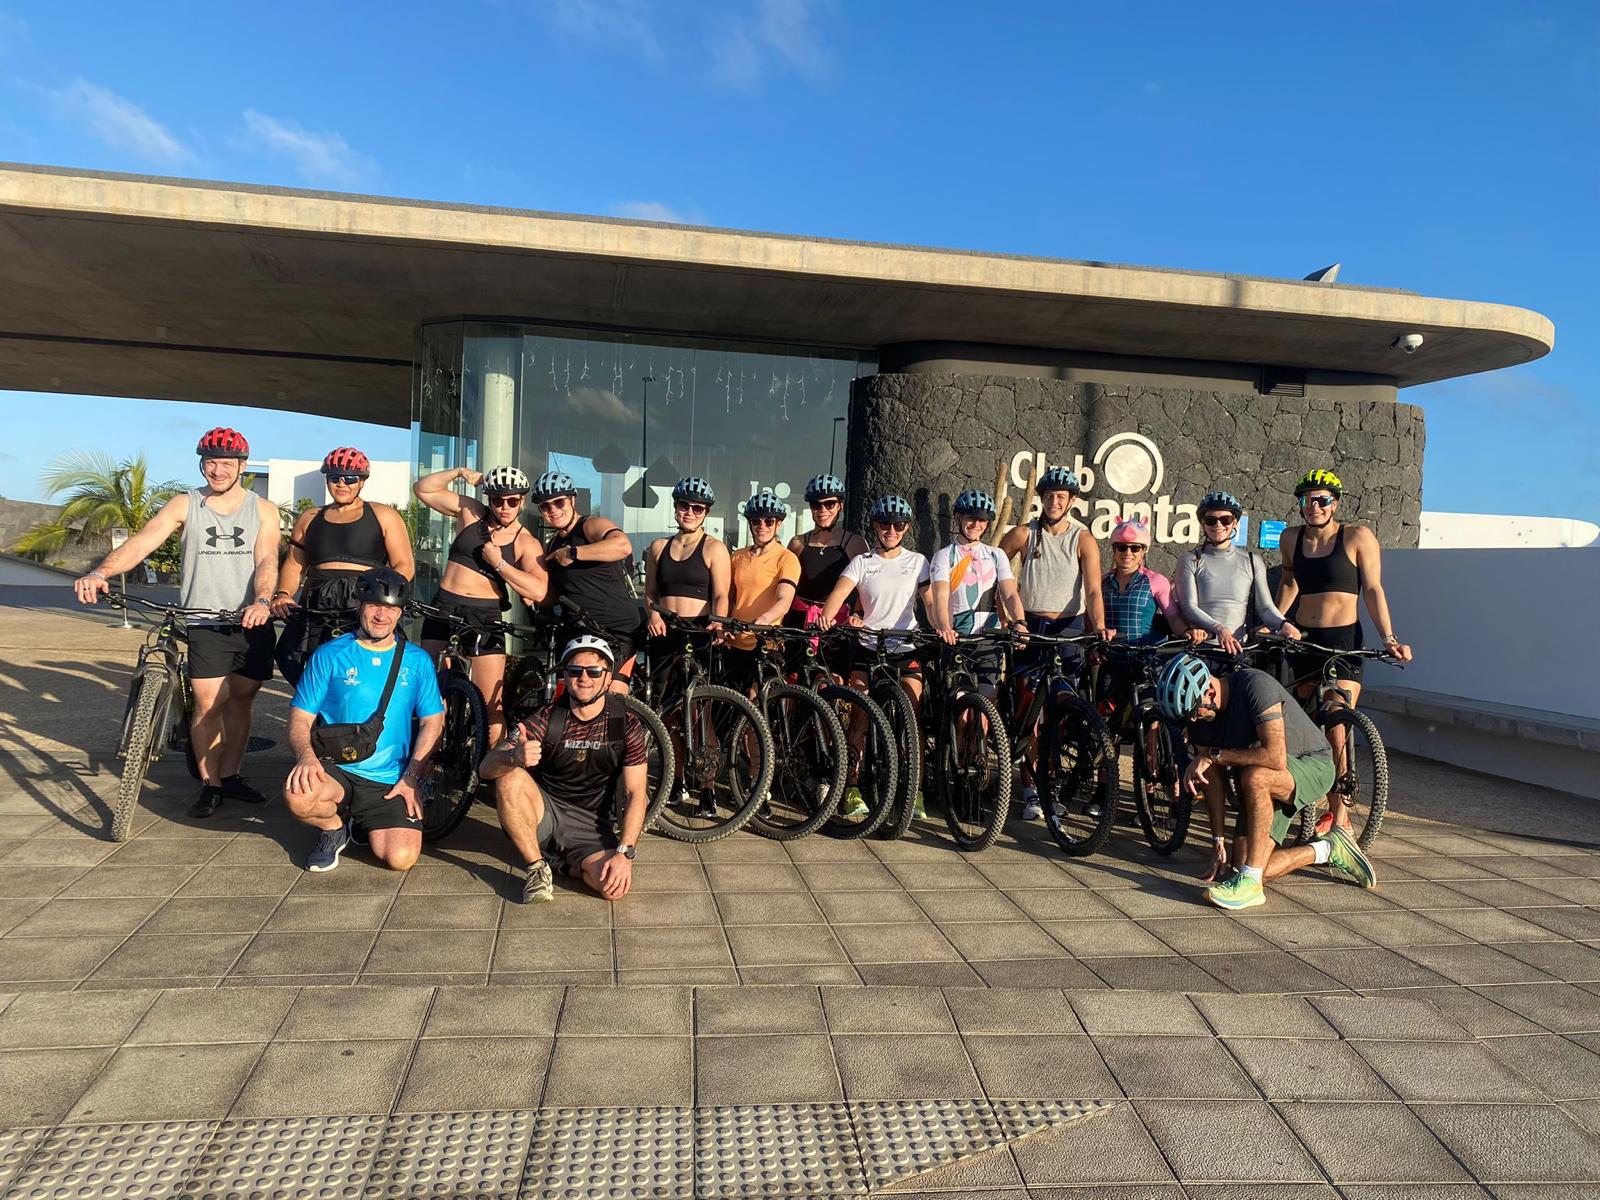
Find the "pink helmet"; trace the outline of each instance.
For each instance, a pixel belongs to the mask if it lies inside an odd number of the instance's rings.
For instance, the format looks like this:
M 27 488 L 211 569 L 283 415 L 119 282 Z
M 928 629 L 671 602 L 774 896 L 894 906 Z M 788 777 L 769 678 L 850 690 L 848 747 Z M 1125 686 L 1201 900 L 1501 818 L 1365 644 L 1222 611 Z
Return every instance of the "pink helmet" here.
M 1148 546 L 1150 542 L 1149 527 L 1146 522 L 1135 518 L 1129 518 L 1118 522 L 1111 535 L 1111 544 L 1133 544 Z

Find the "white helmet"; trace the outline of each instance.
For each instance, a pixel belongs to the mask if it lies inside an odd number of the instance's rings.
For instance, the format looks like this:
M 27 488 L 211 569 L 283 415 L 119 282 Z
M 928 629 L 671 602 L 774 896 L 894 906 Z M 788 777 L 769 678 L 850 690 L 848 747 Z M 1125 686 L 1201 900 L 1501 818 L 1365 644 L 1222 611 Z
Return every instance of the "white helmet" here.
M 495 466 L 484 473 L 481 486 L 484 493 L 490 495 L 525 494 L 531 489 L 526 475 L 520 470 L 511 466 Z
M 591 634 L 582 634 L 570 640 L 562 652 L 561 661 L 563 666 L 576 653 L 582 651 L 592 651 L 602 656 L 610 666 L 615 667 L 615 658 L 613 649 L 604 638 Z

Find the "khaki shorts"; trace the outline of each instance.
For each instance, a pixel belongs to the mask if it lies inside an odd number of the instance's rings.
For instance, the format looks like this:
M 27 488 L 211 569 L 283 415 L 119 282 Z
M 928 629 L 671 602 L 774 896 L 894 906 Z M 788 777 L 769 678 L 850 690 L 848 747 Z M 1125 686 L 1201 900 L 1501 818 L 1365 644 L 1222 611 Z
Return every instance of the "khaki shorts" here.
M 1270 836 L 1275 844 L 1282 845 L 1297 824 L 1301 809 L 1319 802 L 1332 787 L 1335 775 L 1331 752 L 1315 752 L 1310 754 L 1289 758 L 1286 766 L 1295 783 L 1294 793 L 1288 800 L 1274 805 Z M 1235 815 L 1235 836 L 1244 836 L 1243 813 Z

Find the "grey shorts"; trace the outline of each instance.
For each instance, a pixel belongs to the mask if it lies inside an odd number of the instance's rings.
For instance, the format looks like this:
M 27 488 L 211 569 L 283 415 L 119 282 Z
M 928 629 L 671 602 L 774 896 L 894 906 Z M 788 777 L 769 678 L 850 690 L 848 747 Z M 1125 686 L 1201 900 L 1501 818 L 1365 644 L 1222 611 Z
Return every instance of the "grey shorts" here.
M 593 855 L 616 848 L 619 843 L 611 824 L 592 811 L 563 803 L 541 789 L 543 809 L 537 832 L 538 841 L 542 851 L 553 866 L 563 863 L 568 875 L 579 876 L 583 861 Z

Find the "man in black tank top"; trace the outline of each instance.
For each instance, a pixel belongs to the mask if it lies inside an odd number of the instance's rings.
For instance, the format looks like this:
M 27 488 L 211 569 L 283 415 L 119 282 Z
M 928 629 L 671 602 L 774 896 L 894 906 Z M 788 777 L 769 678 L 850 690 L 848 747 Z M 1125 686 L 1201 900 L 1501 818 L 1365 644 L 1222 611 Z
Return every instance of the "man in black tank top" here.
M 617 655 L 612 690 L 626 693 L 638 643 L 641 639 L 641 611 L 634 599 L 627 564 L 634 552 L 629 538 L 612 520 L 597 516 L 582 516 L 576 509 L 576 484 L 563 472 L 544 472 L 535 483 L 531 495 L 544 521 L 554 530 L 543 560 L 550 579 L 546 604 L 564 603 L 574 606 L 590 621 L 603 630 Z

